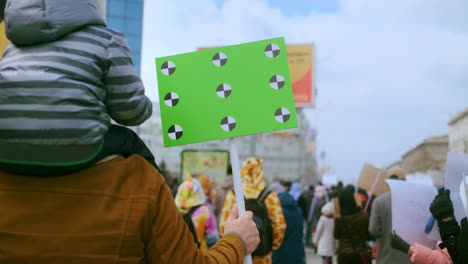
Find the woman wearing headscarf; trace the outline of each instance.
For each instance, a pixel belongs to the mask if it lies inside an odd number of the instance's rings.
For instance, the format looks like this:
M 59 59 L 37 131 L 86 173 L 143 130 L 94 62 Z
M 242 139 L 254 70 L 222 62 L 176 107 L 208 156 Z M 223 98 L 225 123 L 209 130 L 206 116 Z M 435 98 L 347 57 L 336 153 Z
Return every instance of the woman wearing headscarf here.
M 300 183 L 296 182 L 293 182 L 289 191 L 290 195 L 291 194 L 295 201 L 296 201 L 299 199 L 299 195 L 300 197 L 302 191 Z
M 334 236 L 338 241 L 337 255 L 338 257 L 338 264 L 366 264 L 372 262 L 367 253 L 366 241 L 369 235 L 368 230 L 369 219 L 367 214 L 363 212 L 358 204 L 359 199 L 355 194 L 355 189 L 352 185 L 348 185 L 340 192 L 338 199 L 340 215 L 335 220 Z
M 318 222 L 316 231 L 313 237 L 313 242 L 317 249 L 317 255 L 322 256 L 322 264 L 333 264 L 332 259 L 335 255 L 336 248 L 335 243 L 336 242 L 333 234 L 334 230 L 335 223 L 334 216 L 334 207 L 333 202 L 330 201 L 324 205 L 321 209 L 322 214 Z
M 279 248 L 272 253 L 272 264 L 306 264 L 305 255 L 305 248 L 303 240 L 303 217 L 302 210 L 290 192 L 291 184 L 290 182 L 282 182 L 283 186 L 283 191 L 279 191 L 277 192 L 286 222 L 287 227 L 283 242 Z
M 321 215 L 321 209 L 324 204 L 329 201 L 328 193 L 326 187 L 320 184 L 316 186 L 314 190 L 314 194 L 313 198 L 311 202 L 311 206 L 309 210 L 308 220 L 310 223 L 311 229 L 314 233 L 319 219 Z
M 261 159 L 256 157 L 252 157 L 244 161 L 241 170 L 243 189 L 245 199 L 256 199 L 267 186 L 263 174 L 263 167 Z M 273 232 L 273 250 L 277 249 L 281 246 L 286 230 L 286 224 L 285 220 L 278 196 L 275 192 L 270 192 L 265 199 L 265 204 L 269 218 L 272 222 Z M 224 229 L 224 224 L 228 216 L 231 209 L 235 203 L 235 196 L 233 191 L 229 191 L 226 197 L 223 208 L 220 221 L 220 232 L 223 233 Z M 270 253 L 264 256 L 252 256 L 253 264 L 270 264 L 272 254 Z
M 214 215 L 205 204 L 206 202 L 206 198 L 202 186 L 196 179 L 192 179 L 191 175 L 188 175 L 187 179 L 179 186 L 175 200 L 176 206 L 183 216 L 188 213 L 191 213 L 190 217 L 192 220 L 196 233 L 198 241 L 200 244 L 200 249 L 205 250 L 215 244 L 219 238 L 219 234 L 215 217 Z

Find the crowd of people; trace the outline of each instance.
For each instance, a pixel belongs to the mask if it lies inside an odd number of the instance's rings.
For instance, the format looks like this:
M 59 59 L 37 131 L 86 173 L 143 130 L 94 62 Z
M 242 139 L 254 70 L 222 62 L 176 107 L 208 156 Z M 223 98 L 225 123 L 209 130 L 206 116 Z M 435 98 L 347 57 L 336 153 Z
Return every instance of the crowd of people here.
M 302 264 L 306 262 L 305 247 L 313 247 L 324 263 L 353 264 L 371 263 L 376 248 L 376 263 L 468 263 L 468 223 L 465 217 L 459 225 L 455 218 L 449 190 L 441 189 L 429 208 L 440 229 L 441 240 L 435 250 L 415 243 L 410 245 L 391 229 L 391 192 L 369 198 L 366 191 L 351 185 L 338 184 L 329 188 L 322 185 L 308 186 L 304 193 L 298 182 L 281 181 L 269 183 L 265 177 L 261 158 L 253 157 L 244 161 L 240 169 L 247 212 L 240 215 L 236 204 L 231 170 L 222 183 L 214 183 L 208 175 L 188 175 L 171 191 L 151 152 L 134 132 L 123 126 L 111 125 L 111 119 L 122 125 L 139 125 L 152 114 L 152 104 L 145 94 L 143 85 L 133 66 L 128 46 L 123 35 L 109 28 L 89 0 L 38 0 L 26 1 L 0 0 L 0 22 L 5 19 L 7 37 L 11 41 L 0 61 L 0 196 L 0 263 L 242 263 L 246 255 L 252 254 L 254 264 L 273 263 Z M 392 178 L 404 179 L 396 173 Z
M 355 264 L 386 263 L 414 263 L 418 264 L 445 263 L 463 263 L 461 250 L 463 236 L 460 236 L 460 228 L 453 217 L 453 209 L 448 190 L 441 190 L 434 200 L 429 210 L 438 222 L 443 241 L 439 242 L 436 250 L 417 243 L 410 245 L 393 231 L 392 220 L 391 191 L 376 196 L 369 196 L 367 191 L 352 185 L 345 186 L 341 183 L 327 187 L 321 184 L 309 186 L 302 192 L 291 187 L 300 183 L 282 180 L 268 183 L 263 174 L 263 166 L 260 158 L 249 158 L 243 164 L 241 171 L 245 200 L 260 198 L 266 192 L 265 199 L 260 199 L 265 205 L 269 214 L 265 216 L 272 222 L 271 253 L 253 256 L 253 263 L 306 263 L 305 247 L 311 247 L 322 259 L 322 263 Z M 207 175 L 201 175 L 194 179 L 190 178 L 182 183 L 176 196 L 176 204 L 187 182 L 195 182 L 191 186 L 200 191 L 190 192 L 196 197 L 203 192 L 207 199 L 203 199 L 195 206 L 206 205 L 213 209 L 205 209 L 211 216 L 204 217 L 205 221 L 196 223 L 197 234 L 204 240 L 209 234 L 209 230 L 216 218 L 219 224 L 219 230 L 213 237 L 223 233 L 225 222 L 235 202 L 232 180 L 232 175 L 228 175 L 224 182 L 214 189 Z M 405 176 L 402 170 L 390 170 L 390 180 L 404 180 Z M 179 210 L 184 214 L 189 208 L 179 206 Z M 198 234 L 199 229 L 206 230 L 204 234 Z M 206 182 L 201 185 L 198 181 Z M 194 222 L 196 217 L 192 216 Z

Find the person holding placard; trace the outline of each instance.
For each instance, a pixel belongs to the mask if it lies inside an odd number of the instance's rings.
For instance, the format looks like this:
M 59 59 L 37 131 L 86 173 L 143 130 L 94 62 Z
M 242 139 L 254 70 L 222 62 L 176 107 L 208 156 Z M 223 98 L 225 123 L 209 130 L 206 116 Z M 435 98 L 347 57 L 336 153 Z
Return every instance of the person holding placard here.
M 408 255 L 412 263 L 419 264 L 453 264 L 451 258 L 446 249 L 441 249 L 437 246 L 434 250 L 426 246 L 422 245 L 418 243 L 409 244 L 400 237 L 395 233 L 393 233 L 392 238 L 391 244 L 393 249 L 401 251 L 403 253 Z
M 453 204 L 450 197 L 450 190 L 441 188 L 438 192 L 438 194 L 434 199 L 430 206 L 430 210 L 432 214 L 437 221 L 442 242 L 439 246 L 441 249 L 446 248 L 454 264 L 468 264 L 468 224 L 467 217 L 464 217 L 459 225 L 455 217 Z
M 370 234 L 378 239 L 379 243 L 376 260 L 376 264 L 396 263 L 407 264 L 411 263 L 408 256 L 399 251 L 395 250 L 391 247 L 392 227 L 392 211 L 391 192 L 387 191 L 376 198 L 373 202 L 370 218 L 369 229 Z M 402 179 L 404 175 L 400 176 L 393 174 L 389 179 Z
M 0 208 L 2 215 L 0 222 L 0 263 L 27 263 L 46 264 L 79 263 L 93 264 L 110 263 L 140 264 L 191 263 L 198 264 L 231 263 L 242 264 L 245 256 L 253 251 L 259 243 L 258 232 L 250 211 L 238 216 L 238 210 L 236 206 L 231 210 L 224 224 L 224 236 L 213 246 L 205 252 L 198 249 L 188 228 L 177 209 L 169 189 L 163 177 L 155 168 L 139 155 L 133 155 L 127 158 L 120 156 L 107 159 L 94 166 L 82 170 L 76 173 L 59 177 L 38 177 L 14 175 L 0 171 Z

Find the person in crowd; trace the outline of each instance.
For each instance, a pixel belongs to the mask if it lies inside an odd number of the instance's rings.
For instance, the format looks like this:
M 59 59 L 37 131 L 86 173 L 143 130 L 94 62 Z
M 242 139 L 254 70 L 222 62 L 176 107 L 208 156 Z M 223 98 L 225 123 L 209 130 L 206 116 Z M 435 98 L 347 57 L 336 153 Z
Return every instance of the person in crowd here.
M 400 251 L 405 254 L 407 254 L 411 262 L 417 264 L 451 264 L 453 263 L 447 250 L 439 248 L 440 242 L 439 242 L 437 247 L 434 249 L 425 246 L 418 243 L 409 244 L 394 232 L 393 232 L 392 236 L 391 245 L 393 249 Z
M 328 201 L 328 193 L 326 187 L 320 184 L 315 187 L 313 200 L 312 201 L 311 206 L 309 211 L 308 220 L 310 222 L 312 233 L 315 232 L 316 226 L 321 215 L 321 209 L 324 204 Z
M 141 124 L 152 115 L 152 104 L 149 98 L 145 96 L 144 86 L 133 65 L 126 39 L 123 35 L 107 27 L 106 23 L 95 7 L 92 0 L 38 0 L 26 1 L 0 0 L 0 12 L 5 19 L 6 34 L 11 43 L 7 47 L 0 62 L 0 85 L 2 92 L 0 99 L 0 115 L 12 118 L 0 118 L 0 150 L 0 167 L 13 173 L 29 175 L 64 175 L 82 169 L 109 155 L 120 154 L 127 156 L 134 153 L 141 155 L 158 169 L 152 154 L 141 139 L 131 130 L 123 126 L 111 125 L 111 118 L 120 125 L 133 126 Z
M 332 185 L 329 190 L 329 199 L 331 200 L 338 197 L 338 189 L 337 185 Z
M 334 215 L 334 204 L 330 201 L 325 204 L 321 209 L 322 215 L 319 219 L 316 231 L 313 237 L 313 242 L 317 250 L 317 255 L 322 256 L 322 264 L 332 264 L 336 251 L 336 242 L 334 236 L 334 228 L 335 224 Z
M 300 196 L 302 191 L 301 184 L 298 182 L 293 182 L 292 181 L 291 186 L 289 191 L 293 198 L 294 198 L 297 202 Z
M 278 181 L 275 181 L 268 185 L 267 189 L 272 192 L 274 192 L 278 195 L 283 192 L 286 191 L 286 187 Z
M 278 195 L 286 223 L 286 230 L 283 241 L 280 247 L 272 252 L 272 264 L 305 264 L 305 249 L 303 241 L 303 216 L 302 211 L 294 198 L 291 194 L 291 189 L 294 184 L 288 181 L 281 182 L 284 191 L 279 191 Z
M 450 190 L 448 189 L 441 188 L 432 202 L 430 206 L 430 212 L 437 221 L 439 227 L 439 231 L 442 241 L 438 246 L 442 249 L 447 249 L 453 263 L 458 264 L 468 264 L 468 222 L 466 216 L 462 219 L 460 225 L 458 223 L 455 217 L 453 204 L 450 197 Z
M 171 177 L 167 179 L 166 178 L 166 183 L 167 183 L 173 197 L 175 198 L 175 195 L 176 197 L 178 187 L 180 184 L 179 178 L 175 177 Z
M 354 196 L 355 188 L 351 185 L 347 185 L 341 192 L 338 199 L 340 210 L 340 215 L 335 220 L 334 236 L 337 241 L 338 239 L 337 258 L 338 264 L 366 264 L 371 263 L 371 257 L 366 246 L 366 241 L 369 235 L 368 228 L 369 219 L 367 214 L 363 212 L 356 201 L 357 197 Z
M 313 246 L 312 239 L 312 231 L 311 222 L 308 221 L 308 218 L 309 212 L 314 194 L 314 190 L 315 186 L 314 185 L 310 185 L 307 190 L 304 191 L 300 196 L 298 200 L 298 204 L 301 209 L 302 209 L 304 218 L 304 221 L 306 225 L 306 228 L 304 236 L 305 238 L 305 244 L 308 248 L 309 247 Z
M 179 263 L 233 263 L 242 264 L 245 256 L 254 251 L 260 240 L 250 211 L 239 216 L 237 207 L 233 206 L 232 210 L 224 223 L 224 236 L 206 252 L 198 249 L 188 228 L 177 209 L 168 187 L 159 172 L 149 163 L 139 155 L 132 155 L 126 158 L 122 156 L 110 156 L 94 165 L 72 174 L 56 177 L 38 177 L 18 175 L 0 171 L 0 208 L 2 215 L 0 222 L 0 263 L 32 263 L 41 264 L 76 263 L 99 264 L 103 263 L 150 264 Z
M 367 203 L 369 198 L 368 194 L 366 190 L 360 187 L 358 187 L 357 191 L 357 195 L 359 196 L 361 203 L 361 207 L 363 210 L 367 209 L 367 212 L 370 212 L 370 207 L 368 208 L 366 208 Z
M 396 250 L 391 247 L 392 230 L 392 218 L 391 193 L 389 191 L 380 195 L 373 201 L 372 210 L 370 216 L 369 231 L 371 235 L 378 239 L 378 246 L 376 260 L 376 264 L 397 263 L 411 263 L 406 254 Z M 389 179 L 403 179 L 403 176 L 392 174 Z
M 178 187 L 178 191 L 175 200 L 175 204 L 182 215 L 189 213 L 191 213 L 190 217 L 193 223 L 198 241 L 202 250 L 209 248 L 215 244 L 219 238 L 219 234 L 216 220 L 214 215 L 206 205 L 207 201 L 207 198 L 201 184 L 195 179 L 188 175 L 187 179 Z
M 215 188 L 214 210 L 218 224 L 220 222 L 220 218 L 225 198 L 226 198 L 228 191 L 233 190 L 234 188 L 232 172 L 232 168 L 229 164 L 226 173 L 227 174 L 223 181 Z
M 267 186 L 265 179 L 263 175 L 264 171 L 261 158 L 256 157 L 252 157 L 245 160 L 242 165 L 241 172 L 242 182 L 245 199 L 256 199 L 259 195 Z M 278 196 L 275 192 L 270 192 L 264 201 L 267 208 L 269 218 L 272 222 L 273 230 L 273 251 L 280 247 L 283 240 L 286 229 L 286 224 L 284 216 Z M 227 194 L 224 204 L 220 221 L 220 232 L 224 234 L 225 223 L 235 202 L 235 196 L 232 190 Z M 271 253 L 261 257 L 253 257 L 252 259 L 254 264 L 267 264 L 271 263 Z
M 206 197 L 206 201 L 205 205 L 209 208 L 211 213 L 214 215 L 214 203 L 215 197 L 213 188 L 213 184 L 211 179 L 208 175 L 204 174 L 197 176 L 197 179 L 201 185 L 203 189 L 204 193 Z

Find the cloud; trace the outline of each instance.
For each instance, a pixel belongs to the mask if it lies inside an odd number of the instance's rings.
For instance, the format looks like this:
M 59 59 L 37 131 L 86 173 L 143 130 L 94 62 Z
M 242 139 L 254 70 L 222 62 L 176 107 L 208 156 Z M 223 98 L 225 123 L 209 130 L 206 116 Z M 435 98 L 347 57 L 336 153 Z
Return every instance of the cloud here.
M 284 35 L 288 43 L 316 43 L 316 84 L 319 93 L 316 110 L 306 110 L 306 114 L 319 131 L 318 143 L 320 148 L 327 150 L 339 175 L 356 176 L 365 160 L 386 166 L 399 159 L 401 155 L 428 136 L 447 133 L 447 122 L 451 116 L 468 104 L 468 74 L 468 27 L 468 2 L 463 0 L 438 1 L 434 0 L 396 0 L 392 1 L 376 0 L 342 0 L 337 11 L 322 13 L 312 10 L 305 15 L 291 16 L 264 0 L 227 0 L 221 6 L 214 0 L 185 1 L 181 0 L 146 1 L 143 48 L 142 76 L 152 99 L 157 100 L 154 58 L 161 56 L 193 51 L 198 47 L 233 44 Z

